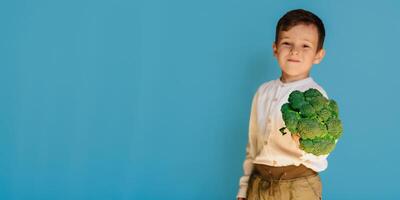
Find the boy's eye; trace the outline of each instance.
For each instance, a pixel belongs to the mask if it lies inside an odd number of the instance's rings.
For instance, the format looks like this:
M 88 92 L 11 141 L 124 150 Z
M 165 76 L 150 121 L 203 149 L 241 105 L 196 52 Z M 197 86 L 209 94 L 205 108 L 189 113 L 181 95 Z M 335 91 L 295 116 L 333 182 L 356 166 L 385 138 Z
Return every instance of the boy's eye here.
M 310 46 L 307 45 L 303 45 L 304 48 L 308 48 Z
M 289 45 L 289 43 L 287 42 L 283 42 L 282 45 Z

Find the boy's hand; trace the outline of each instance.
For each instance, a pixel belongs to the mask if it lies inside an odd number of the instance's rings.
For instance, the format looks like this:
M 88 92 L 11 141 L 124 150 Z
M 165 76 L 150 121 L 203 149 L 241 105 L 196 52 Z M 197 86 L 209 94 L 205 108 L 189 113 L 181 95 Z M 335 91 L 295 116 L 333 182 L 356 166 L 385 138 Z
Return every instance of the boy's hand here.
M 291 134 L 292 138 L 295 142 L 298 148 L 300 147 L 300 142 L 299 139 L 300 141 L 300 136 L 297 134 Z

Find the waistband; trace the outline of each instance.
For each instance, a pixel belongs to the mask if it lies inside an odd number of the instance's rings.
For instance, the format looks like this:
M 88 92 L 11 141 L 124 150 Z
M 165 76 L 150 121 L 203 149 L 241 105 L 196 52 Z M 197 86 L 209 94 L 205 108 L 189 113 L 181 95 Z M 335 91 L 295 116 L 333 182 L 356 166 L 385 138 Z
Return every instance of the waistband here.
M 254 168 L 253 173 L 258 174 L 267 179 L 278 180 L 285 180 L 299 178 L 317 174 L 319 173 L 315 171 L 301 164 L 301 165 L 297 166 L 293 165 L 285 166 L 278 167 L 260 164 L 254 164 Z

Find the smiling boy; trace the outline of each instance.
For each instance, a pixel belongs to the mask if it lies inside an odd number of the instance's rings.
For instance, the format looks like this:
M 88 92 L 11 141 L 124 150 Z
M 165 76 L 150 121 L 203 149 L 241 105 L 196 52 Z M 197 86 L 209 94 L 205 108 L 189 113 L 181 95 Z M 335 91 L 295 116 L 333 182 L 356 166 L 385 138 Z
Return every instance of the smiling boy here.
M 325 31 L 323 23 L 319 17 L 308 11 L 301 9 L 297 9 L 288 12 L 278 21 L 275 39 L 272 48 L 281 70 L 281 76 L 277 79 L 262 84 L 257 90 L 253 97 L 251 109 L 246 157 L 243 163 L 243 175 L 240 179 L 237 199 L 301 199 L 310 200 L 322 198 L 322 185 L 319 173 L 327 168 L 327 155 L 317 156 L 307 153 L 299 148 L 299 138 L 291 136 L 292 134 L 282 135 L 279 130 L 284 124 L 280 110 L 281 106 L 286 103 L 290 93 L 295 90 L 304 91 L 310 88 L 316 88 L 328 99 L 327 92 L 310 77 L 310 72 L 314 64 L 319 64 L 326 54 L 323 46 Z

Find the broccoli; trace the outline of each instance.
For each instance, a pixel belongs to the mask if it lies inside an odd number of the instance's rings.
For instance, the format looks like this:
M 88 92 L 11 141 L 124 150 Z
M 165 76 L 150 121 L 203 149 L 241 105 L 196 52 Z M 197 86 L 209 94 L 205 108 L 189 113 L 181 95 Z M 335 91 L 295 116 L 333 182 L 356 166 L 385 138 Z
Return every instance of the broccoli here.
M 305 98 L 302 92 L 298 91 L 293 91 L 289 96 L 288 100 L 290 104 L 290 105 L 294 110 L 298 111 L 302 106 L 302 105 L 306 103 Z
M 320 120 L 321 118 L 322 122 L 326 122 L 327 120 L 331 118 L 332 114 L 332 113 L 329 109 L 325 108 L 323 108 L 318 112 L 317 113 L 317 114 Z
M 320 111 L 321 109 L 326 107 L 329 102 L 327 99 L 322 96 L 318 96 L 310 99 L 310 103 L 316 111 Z
M 306 152 L 311 153 L 318 156 L 319 155 L 325 155 L 329 153 L 335 148 L 336 144 L 335 140 L 333 138 L 329 137 L 320 137 L 322 138 L 308 139 L 300 139 L 300 148 L 301 148 Z
M 312 88 L 308 89 L 308 90 L 304 92 L 304 96 L 307 101 L 309 101 L 315 97 L 323 97 L 323 96 L 317 89 Z
M 290 132 L 295 132 L 297 131 L 297 127 L 296 129 L 299 120 L 300 120 L 301 117 L 300 116 L 297 112 L 289 110 L 283 114 L 283 118 L 286 123 L 286 125 Z
M 335 138 L 339 138 L 341 135 L 343 131 L 342 123 L 341 123 L 340 119 L 334 118 L 332 118 L 326 122 L 326 124 L 329 134 L 333 136 Z
M 309 153 L 316 155 L 325 155 L 331 152 L 335 148 L 337 140 L 341 137 L 343 130 L 342 122 L 339 118 L 339 109 L 336 101 L 326 99 L 317 89 L 311 88 L 303 92 L 296 90 L 289 95 L 288 102 L 282 105 L 281 109 L 282 117 L 286 127 L 283 127 L 278 130 L 284 134 L 286 134 L 285 129 L 289 130 L 291 134 L 298 134 L 300 137 L 300 148 Z
M 328 131 L 325 125 L 314 119 L 306 118 L 301 118 L 298 123 L 297 130 L 301 138 L 308 139 L 313 139 L 317 137 L 322 137 L 326 135 Z M 293 133 L 292 130 L 291 133 Z
M 338 108 L 336 101 L 332 100 L 329 101 L 329 106 L 328 106 L 332 113 L 335 118 L 337 118 L 339 113 Z
M 315 116 L 316 114 L 315 110 L 312 105 L 308 103 L 304 103 L 300 108 L 300 112 L 301 116 L 309 118 Z

